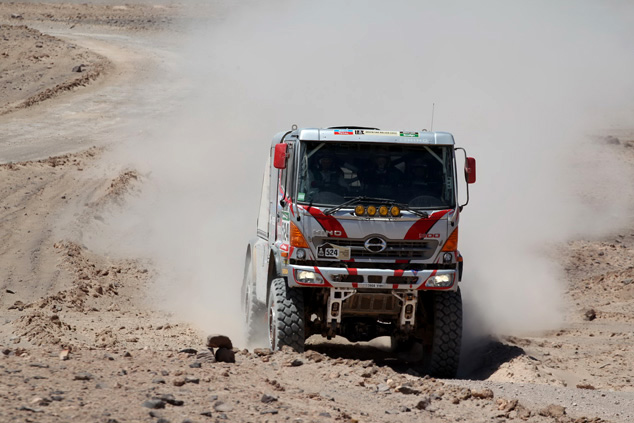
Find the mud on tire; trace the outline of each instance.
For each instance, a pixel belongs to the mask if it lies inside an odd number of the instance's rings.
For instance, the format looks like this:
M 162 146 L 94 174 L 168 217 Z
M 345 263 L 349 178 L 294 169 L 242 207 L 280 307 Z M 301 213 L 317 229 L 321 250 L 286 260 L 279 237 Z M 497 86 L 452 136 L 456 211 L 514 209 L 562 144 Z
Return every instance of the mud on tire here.
M 434 292 L 426 299 L 425 304 L 428 313 L 426 329 L 428 331 L 423 342 L 423 371 L 431 376 L 445 378 L 454 378 L 457 372 L 460 356 L 462 332 L 462 304 L 460 290 L 444 292 Z
M 272 350 L 278 350 L 284 346 L 288 346 L 298 352 L 304 352 L 305 330 L 303 293 L 298 289 L 289 288 L 284 278 L 280 278 L 272 280 L 268 302 L 269 339 Z

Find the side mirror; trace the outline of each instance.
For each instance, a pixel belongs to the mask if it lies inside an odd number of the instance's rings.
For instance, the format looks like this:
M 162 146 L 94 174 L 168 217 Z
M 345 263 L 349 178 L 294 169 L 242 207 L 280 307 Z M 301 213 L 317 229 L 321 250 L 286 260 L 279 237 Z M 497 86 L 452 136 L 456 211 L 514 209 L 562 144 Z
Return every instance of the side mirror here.
M 475 158 L 471 157 L 467 157 L 466 159 L 465 166 L 465 177 L 468 184 L 472 184 L 476 182 L 476 162 Z
M 275 145 L 274 159 L 273 164 L 275 168 L 280 169 L 286 169 L 286 164 L 287 152 L 288 144 L 281 143 Z

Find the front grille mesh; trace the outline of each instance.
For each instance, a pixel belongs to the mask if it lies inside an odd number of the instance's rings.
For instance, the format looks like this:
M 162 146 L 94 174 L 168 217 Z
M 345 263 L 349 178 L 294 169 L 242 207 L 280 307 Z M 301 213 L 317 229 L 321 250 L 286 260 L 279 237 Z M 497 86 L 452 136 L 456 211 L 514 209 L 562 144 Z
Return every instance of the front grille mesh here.
M 427 260 L 432 257 L 438 246 L 438 241 L 434 240 L 386 240 L 387 246 L 385 250 L 381 252 L 372 252 L 365 249 L 364 244 L 366 239 L 332 238 L 324 238 L 320 240 L 315 240 L 317 245 L 324 243 L 328 243 L 343 247 L 349 247 L 351 250 L 351 259 L 385 259 L 408 260 Z

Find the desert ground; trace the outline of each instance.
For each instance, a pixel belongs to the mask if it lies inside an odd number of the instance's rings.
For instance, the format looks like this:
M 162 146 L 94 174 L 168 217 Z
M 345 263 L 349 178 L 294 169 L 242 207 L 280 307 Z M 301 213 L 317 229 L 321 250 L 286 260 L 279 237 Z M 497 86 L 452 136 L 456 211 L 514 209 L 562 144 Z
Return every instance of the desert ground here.
M 151 68 L 169 55 L 154 40 L 181 35 L 174 22 L 203 17 L 174 5 L 130 4 L 117 6 L 88 4 L 1 2 L 0 7 L 0 365 L 0 422 L 209 422 L 213 421 L 372 422 L 634 422 L 634 225 L 599 239 L 577 239 L 557 246 L 555 254 L 566 270 L 566 325 L 559 330 L 520 337 L 512 335 L 482 339 L 465 350 L 459 380 L 437 380 L 424 375 L 389 351 L 374 346 L 314 341 L 303 355 L 287 350 L 276 352 L 234 344 L 235 363 L 217 362 L 202 333 L 192 322 L 182 321 L 147 301 L 156 273 L 152 263 L 141 257 L 113 258 L 85 246 L 83 229 L 113 208 L 124 207 L 129 196 L 144 188 L 142 175 L 133 168 L 108 174 L 99 164 L 113 143 L 109 135 L 128 123 L 117 111 L 124 107 L 135 110 L 127 119 L 159 113 L 156 106 L 173 93 L 151 80 Z M 605 150 L 634 167 L 634 132 L 626 130 L 596 140 Z

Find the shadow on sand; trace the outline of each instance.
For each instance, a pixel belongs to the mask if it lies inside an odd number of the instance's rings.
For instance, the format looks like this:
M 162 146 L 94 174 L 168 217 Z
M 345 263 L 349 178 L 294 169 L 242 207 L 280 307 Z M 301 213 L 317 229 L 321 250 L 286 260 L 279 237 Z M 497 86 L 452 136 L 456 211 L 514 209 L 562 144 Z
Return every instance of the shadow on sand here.
M 306 349 L 315 351 L 334 359 L 349 359 L 365 361 L 369 360 L 380 366 L 388 366 L 396 372 L 424 376 L 420 363 L 422 349 L 420 345 L 415 345 L 410 351 L 397 353 L 391 349 L 389 338 L 378 338 L 369 342 L 351 343 L 342 338 L 338 337 L 330 341 L 322 341 L 317 337 L 307 343 Z M 524 350 L 518 346 L 510 345 L 496 339 L 483 337 L 478 339 L 471 339 L 468 343 L 464 343 L 461 355 L 461 362 L 457 378 L 473 380 L 485 380 L 499 369 L 504 363 L 508 363 L 515 358 L 526 354 Z

